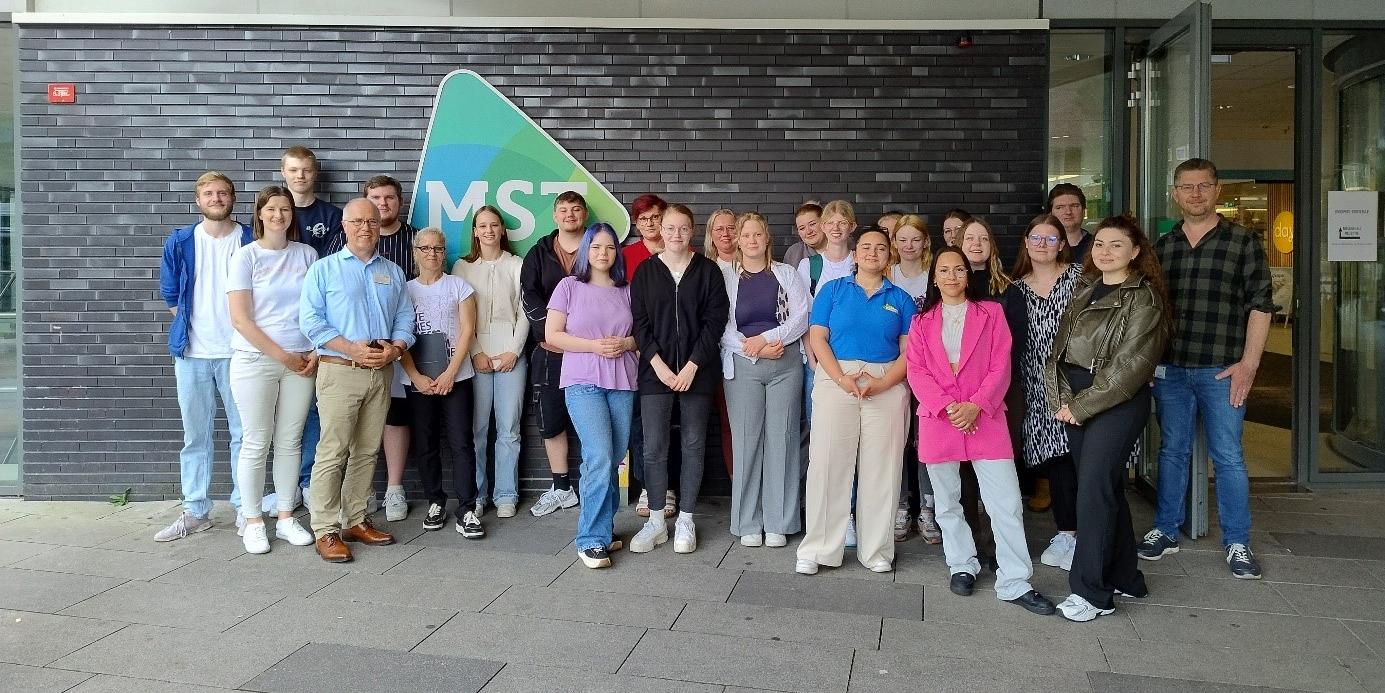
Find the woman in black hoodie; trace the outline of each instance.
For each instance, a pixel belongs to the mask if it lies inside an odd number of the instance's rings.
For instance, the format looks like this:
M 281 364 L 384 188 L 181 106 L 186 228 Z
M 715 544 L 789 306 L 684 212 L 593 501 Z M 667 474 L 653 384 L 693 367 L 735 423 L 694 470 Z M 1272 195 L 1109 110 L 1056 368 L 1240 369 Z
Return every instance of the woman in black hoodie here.
M 706 432 L 715 389 L 721 385 L 719 341 L 728 319 L 729 303 L 721 271 L 716 262 L 694 252 L 690 243 L 695 224 L 692 212 L 685 205 L 673 204 L 666 208 L 662 221 L 663 252 L 642 264 L 631 285 L 631 306 L 634 322 L 634 335 L 640 355 L 639 388 L 644 438 L 644 480 L 650 496 L 650 519 L 631 541 L 630 551 L 646 553 L 669 539 L 663 507 L 667 485 L 667 464 L 670 441 L 670 420 L 676 401 L 680 414 L 682 464 L 679 512 L 674 531 L 674 551 L 688 554 L 696 549 L 696 533 L 693 517 L 703 472 Z

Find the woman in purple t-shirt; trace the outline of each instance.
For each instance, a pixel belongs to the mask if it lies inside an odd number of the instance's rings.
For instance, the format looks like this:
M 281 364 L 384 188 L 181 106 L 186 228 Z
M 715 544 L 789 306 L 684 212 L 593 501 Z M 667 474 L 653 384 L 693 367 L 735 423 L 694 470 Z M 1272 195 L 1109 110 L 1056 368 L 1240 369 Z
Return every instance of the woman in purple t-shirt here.
M 615 232 L 609 224 L 598 223 L 589 226 L 577 251 L 572 275 L 559 282 L 548 304 L 545 341 L 563 351 L 560 381 L 570 416 L 581 443 L 580 492 L 582 500 L 575 543 L 582 562 L 589 568 L 610 567 L 609 552 L 621 548 L 623 543 L 613 537 L 613 518 L 618 506 L 617 467 L 628 446 L 637 379 L 637 364 L 629 290 Z

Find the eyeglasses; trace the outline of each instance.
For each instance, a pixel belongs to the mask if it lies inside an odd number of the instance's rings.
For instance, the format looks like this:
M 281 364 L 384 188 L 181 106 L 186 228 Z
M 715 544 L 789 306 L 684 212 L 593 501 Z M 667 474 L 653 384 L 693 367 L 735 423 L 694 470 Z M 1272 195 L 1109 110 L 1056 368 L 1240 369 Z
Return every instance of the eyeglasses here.
M 360 228 L 364 226 L 372 228 L 379 228 L 382 224 L 377 220 L 351 219 L 352 220 L 343 220 L 342 224 L 351 226 L 355 228 Z
M 662 218 L 662 214 L 653 214 L 651 215 L 644 215 L 636 218 L 638 224 L 658 223 Z
M 1030 245 L 1041 247 L 1044 246 L 1057 246 L 1060 237 L 1054 235 L 1046 235 L 1030 234 L 1027 238 Z
M 423 246 L 415 246 L 415 249 L 423 253 L 427 253 L 440 254 L 446 251 L 446 246 Z
M 1201 193 L 1209 192 L 1215 188 L 1217 184 L 1216 183 L 1205 183 L 1191 184 L 1179 184 L 1174 186 L 1178 191 L 1185 193 L 1191 193 L 1195 191 Z
M 850 226 L 850 222 L 843 220 L 840 220 L 832 222 L 828 222 L 821 224 L 829 228 L 847 228 Z
M 682 233 L 684 234 L 691 233 L 692 229 L 690 226 L 670 226 L 666 225 L 661 228 L 664 233 Z

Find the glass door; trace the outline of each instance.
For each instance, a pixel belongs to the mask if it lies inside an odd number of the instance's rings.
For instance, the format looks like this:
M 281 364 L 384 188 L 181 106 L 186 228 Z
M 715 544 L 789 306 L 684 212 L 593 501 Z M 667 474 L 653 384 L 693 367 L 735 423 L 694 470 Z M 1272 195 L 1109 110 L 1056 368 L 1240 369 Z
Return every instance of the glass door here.
M 1139 68 L 1139 92 L 1141 135 L 1138 173 L 1140 214 L 1144 227 L 1154 236 L 1168 232 L 1176 221 L 1170 197 L 1174 167 L 1190 157 L 1210 157 L 1210 103 L 1211 5 L 1208 0 L 1198 0 L 1151 35 Z M 1207 534 L 1208 520 L 1208 469 L 1206 449 L 1200 433 L 1193 449 L 1193 460 L 1190 484 L 1187 534 L 1194 538 Z M 1136 470 L 1137 484 L 1150 493 L 1157 489 L 1157 427 L 1151 422 Z

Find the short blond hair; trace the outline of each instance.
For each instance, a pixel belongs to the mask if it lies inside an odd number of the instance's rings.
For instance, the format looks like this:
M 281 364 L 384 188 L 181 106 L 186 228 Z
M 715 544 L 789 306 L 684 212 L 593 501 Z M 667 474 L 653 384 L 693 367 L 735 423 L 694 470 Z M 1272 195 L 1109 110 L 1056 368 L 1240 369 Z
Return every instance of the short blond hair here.
M 310 161 L 315 171 L 320 171 L 320 165 L 314 152 L 305 146 L 295 145 L 285 150 L 281 157 L 281 167 L 285 164 L 285 160 L 290 157 L 308 161 Z
M 237 190 L 229 177 L 220 171 L 210 170 L 200 175 L 196 180 L 194 188 L 195 193 L 199 193 L 202 188 L 214 182 L 223 182 L 229 187 L 233 198 Z

